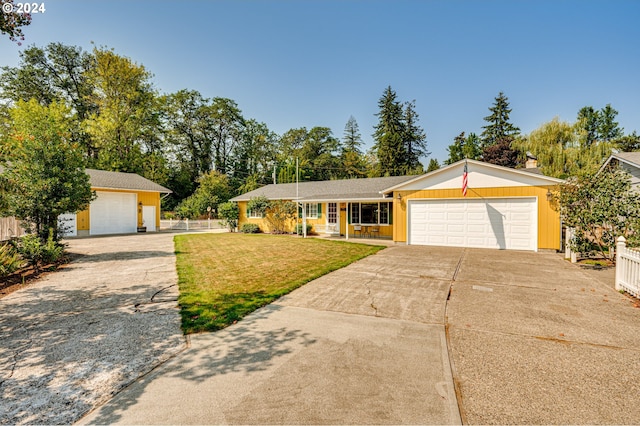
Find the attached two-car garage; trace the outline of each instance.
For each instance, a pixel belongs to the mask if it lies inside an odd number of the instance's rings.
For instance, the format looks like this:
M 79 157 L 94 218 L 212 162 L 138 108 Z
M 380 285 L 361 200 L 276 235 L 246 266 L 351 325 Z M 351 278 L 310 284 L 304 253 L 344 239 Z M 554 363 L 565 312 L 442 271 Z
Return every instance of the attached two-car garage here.
M 394 241 L 415 245 L 426 245 L 537 251 L 543 249 L 560 250 L 561 223 L 559 214 L 552 206 L 552 192 L 562 180 L 542 175 L 538 169 L 513 169 L 473 160 L 464 160 L 387 189 L 381 193 L 386 197 L 394 199 Z M 467 192 L 462 191 L 465 163 L 467 172 Z
M 410 200 L 408 211 L 409 230 L 408 235 L 408 244 L 485 248 L 529 250 L 537 250 L 537 198 L 528 197 L 526 198 L 509 198 L 430 200 Z

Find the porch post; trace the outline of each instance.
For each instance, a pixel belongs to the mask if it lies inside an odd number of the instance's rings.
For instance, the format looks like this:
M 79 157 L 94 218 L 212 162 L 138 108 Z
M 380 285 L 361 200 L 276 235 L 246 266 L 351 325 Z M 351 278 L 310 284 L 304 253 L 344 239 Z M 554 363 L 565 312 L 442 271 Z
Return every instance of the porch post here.
M 346 240 L 350 239 L 349 238 L 349 212 L 350 204 L 348 201 L 346 204 L 347 207 L 346 212 L 345 224 L 346 222 L 346 230 L 345 234 L 346 236 Z
M 303 220 L 302 222 L 303 228 L 302 232 L 303 238 L 306 238 L 306 203 L 303 202 L 302 205 L 302 210 Z

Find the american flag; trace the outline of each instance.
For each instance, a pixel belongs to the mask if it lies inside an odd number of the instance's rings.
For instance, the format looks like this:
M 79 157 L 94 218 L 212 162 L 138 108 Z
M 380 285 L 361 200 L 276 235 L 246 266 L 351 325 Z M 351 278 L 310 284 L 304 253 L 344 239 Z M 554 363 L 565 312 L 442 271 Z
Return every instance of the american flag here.
M 462 195 L 466 197 L 467 193 L 468 183 L 468 172 L 467 163 L 465 160 L 464 169 L 463 167 L 462 186 Z

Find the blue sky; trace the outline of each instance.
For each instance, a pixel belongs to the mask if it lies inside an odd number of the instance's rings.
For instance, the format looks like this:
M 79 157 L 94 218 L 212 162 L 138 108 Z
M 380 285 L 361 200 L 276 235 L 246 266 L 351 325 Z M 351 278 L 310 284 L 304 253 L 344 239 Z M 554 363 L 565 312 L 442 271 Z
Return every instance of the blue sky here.
M 42 46 L 55 41 L 92 50 L 92 43 L 112 48 L 120 55 L 127 56 L 153 73 L 156 90 L 165 94 L 185 88 L 200 91 L 205 97 L 229 97 L 237 102 L 245 117 L 264 122 L 279 135 L 294 127 L 330 126 L 335 136 L 342 137 L 344 126 L 351 114 L 357 119 L 366 148 L 371 147 L 378 99 L 389 84 L 403 101 L 415 100 L 421 126 L 425 129 L 431 157 L 442 161 L 448 157 L 446 148 L 461 131 L 481 133 L 488 110 L 500 90 L 508 96 L 512 109 L 511 121 L 527 133 L 555 117 L 573 122 L 579 109 L 587 104 L 599 109 L 609 103 L 619 111 L 618 120 L 627 133 L 640 129 L 640 1 L 611 0 L 496 1 L 348 1 L 194 1 L 44 0 L 46 12 L 33 18 L 32 25 L 24 29 L 26 40 L 21 47 L 3 37 L 0 41 L 0 65 L 17 66 L 21 49 L 33 44 Z

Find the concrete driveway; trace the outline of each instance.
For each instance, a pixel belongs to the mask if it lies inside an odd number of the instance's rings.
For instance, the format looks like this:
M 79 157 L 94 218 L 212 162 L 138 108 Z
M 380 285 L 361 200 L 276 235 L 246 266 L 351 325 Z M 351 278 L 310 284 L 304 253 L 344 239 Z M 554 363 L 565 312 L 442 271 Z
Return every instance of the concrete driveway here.
M 69 423 L 95 404 L 109 399 L 125 383 L 140 378 L 83 419 L 80 423 L 179 424 L 241 423 L 246 424 L 407 424 L 501 424 L 636 423 L 640 415 L 640 338 L 640 311 L 630 299 L 612 290 L 611 275 L 592 274 L 566 262 L 558 254 L 431 247 L 394 246 L 314 281 L 220 332 L 191 335 L 185 350 L 175 303 L 175 273 L 171 234 L 75 240 L 72 247 L 89 255 L 28 289 L 0 300 L 0 330 L 2 334 L 0 390 L 0 417 L 4 423 Z M 146 375 L 158 363 L 169 360 Z
M 172 234 L 153 234 L 81 239 L 70 240 L 70 251 L 83 256 L 57 272 L 48 274 L 30 286 L 0 299 L 0 424 L 67 424 L 73 422 L 97 404 L 106 401 L 124 386 L 185 348 L 185 340 L 179 327 L 179 314 L 175 302 L 178 294 Z
M 460 420 L 447 353 L 444 325 L 445 304 L 451 279 L 457 266 L 460 250 L 396 246 L 312 282 L 222 331 L 191 336 L 189 349 L 128 388 L 103 407 L 83 419 L 81 423 L 166 424 L 350 424 L 459 424 Z
M 637 302 L 613 290 L 614 271 L 590 272 L 564 261 L 559 254 L 518 252 L 489 252 L 485 250 L 466 250 L 453 286 L 447 309 L 452 357 L 461 396 L 463 418 L 467 424 L 637 424 L 640 420 L 640 312 Z

